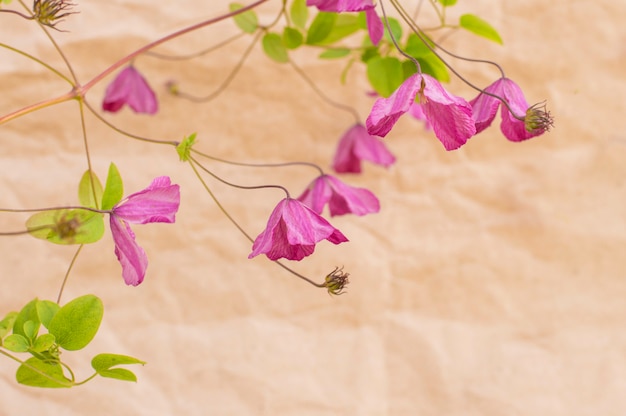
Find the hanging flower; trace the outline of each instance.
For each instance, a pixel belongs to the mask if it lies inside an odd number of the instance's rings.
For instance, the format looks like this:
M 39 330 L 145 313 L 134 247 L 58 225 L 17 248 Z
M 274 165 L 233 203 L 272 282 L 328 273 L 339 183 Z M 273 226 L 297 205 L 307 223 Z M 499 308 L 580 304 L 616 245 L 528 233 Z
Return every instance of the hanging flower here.
M 140 113 L 155 114 L 158 110 L 158 104 L 155 93 L 150 87 L 142 75 L 131 65 L 127 67 L 119 73 L 112 83 L 108 85 L 102 105 L 103 111 L 118 112 L 126 103 L 135 113 Z
M 350 213 L 360 216 L 372 213 L 377 213 L 380 209 L 380 203 L 374 194 L 370 191 L 366 189 L 352 187 L 344 183 L 337 178 L 329 175 L 321 175 L 312 182 L 298 199 L 318 214 L 322 214 L 324 206 L 328 204 L 331 216 L 342 215 Z
M 386 136 L 401 116 L 410 110 L 417 97 L 427 121 L 431 124 L 436 136 L 442 143 L 447 150 L 453 150 L 460 147 L 474 134 L 476 130 L 472 116 L 472 109 L 469 103 L 462 98 L 449 94 L 437 80 L 426 74 L 417 73 L 407 78 L 399 88 L 388 98 L 379 98 L 375 103 L 366 121 L 368 132 L 382 137 Z
M 374 8 L 369 8 L 364 11 L 366 16 L 366 20 L 368 31 L 369 36 L 371 41 L 373 45 L 377 45 L 383 37 L 384 31 L 384 26 L 380 18 L 376 12 Z
M 287 197 L 279 202 L 271 214 L 266 228 L 254 241 L 251 254 L 247 258 L 252 258 L 263 253 L 271 260 L 285 258 L 291 260 L 300 260 L 314 252 L 315 244 L 325 239 L 336 245 L 349 240 L 323 218 L 298 200 Z
M 527 102 L 520 87 L 509 78 L 501 78 L 485 89 L 486 92 L 502 98 L 508 103 L 510 110 L 496 97 L 481 93 L 469 103 L 472 105 L 477 134 L 490 126 L 496 115 L 499 106 L 501 106 L 501 131 L 508 140 L 519 142 L 540 135 L 549 130 L 552 125 L 552 116 L 545 110 L 545 106 L 537 105 L 530 107 Z M 519 118 L 515 117 L 511 112 L 511 109 Z
M 307 0 L 306 5 L 309 6 L 316 6 L 320 11 L 333 12 L 356 12 L 374 8 L 373 0 Z
M 339 173 L 361 173 L 361 161 L 366 160 L 376 164 L 388 167 L 394 163 L 396 159 L 387 148 L 383 141 L 377 137 L 370 135 L 363 124 L 357 123 L 345 132 L 339 142 L 332 166 L 335 171 Z
M 147 188 L 139 192 L 132 194 L 112 208 L 110 218 L 110 225 L 115 247 L 115 253 L 122 267 L 122 274 L 126 284 L 136 286 L 143 281 L 147 267 L 148 261 L 146 253 L 135 241 L 135 235 L 131 229 L 129 223 L 142 224 L 157 222 L 175 223 L 175 215 L 178 210 L 180 202 L 179 186 L 171 184 L 170 178 L 165 176 L 155 178 Z

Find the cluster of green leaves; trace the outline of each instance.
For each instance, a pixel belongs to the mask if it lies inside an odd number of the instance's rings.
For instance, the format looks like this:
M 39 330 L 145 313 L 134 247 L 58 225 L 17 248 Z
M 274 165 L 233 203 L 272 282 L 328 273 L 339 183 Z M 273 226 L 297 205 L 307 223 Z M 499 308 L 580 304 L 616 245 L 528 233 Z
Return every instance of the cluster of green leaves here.
M 383 39 L 377 45 L 373 45 L 368 36 L 365 13 L 343 13 L 317 12 L 313 18 L 309 19 L 310 8 L 306 6 L 306 0 L 292 0 L 285 15 L 287 23 L 281 32 L 272 31 L 259 25 L 257 16 L 252 9 L 234 16 L 234 21 L 241 30 L 247 33 L 254 33 L 258 30 L 265 30 L 262 42 L 263 50 L 269 58 L 279 63 L 289 62 L 289 51 L 303 46 L 314 47 L 322 50 L 318 57 L 322 59 L 333 59 L 346 58 L 348 61 L 342 74 L 344 81 L 350 67 L 357 61 L 366 65 L 368 80 L 377 94 L 385 97 L 390 95 L 403 81 L 417 71 L 415 63 L 398 52 L 393 42 L 390 32 L 402 50 L 419 62 L 422 72 L 430 75 L 443 82 L 449 81 L 450 77 L 448 69 L 433 51 L 435 44 L 422 33 L 418 34 L 411 31 L 406 34 L 400 21 L 392 17 L 387 18 Z M 471 14 L 463 14 L 456 25 L 440 22 L 444 26 L 464 28 L 470 32 L 498 43 L 502 41 L 497 31 L 483 19 Z M 346 41 L 349 37 L 359 33 L 363 35 L 361 43 L 355 46 Z M 456 4 L 457 0 L 438 0 L 440 7 L 445 9 Z M 232 12 L 244 6 L 233 2 L 229 7 Z M 440 15 L 445 16 L 445 10 Z
M 145 364 L 145 362 L 129 356 L 105 353 L 96 355 L 91 361 L 91 366 L 95 371 L 93 375 L 81 382 L 76 381 L 72 370 L 61 359 L 62 352 L 82 350 L 91 342 L 100 327 L 104 311 L 102 301 L 94 295 L 84 295 L 73 300 L 62 306 L 52 301 L 35 299 L 25 305 L 20 312 L 9 312 L 0 323 L 0 348 L 16 353 L 27 353 L 32 356 L 24 361 L 18 359 L 9 353 L 1 350 L 3 354 L 8 355 L 21 363 L 16 372 L 16 378 L 19 383 L 29 386 L 51 388 L 71 387 L 82 384 L 98 376 L 127 381 L 137 381 L 134 373 L 124 368 L 113 368 L 120 365 L 137 364 Z M 48 331 L 44 333 L 40 333 L 43 328 Z
M 104 233 L 104 222 L 102 213 L 81 209 L 60 209 L 41 212 L 32 215 L 26 222 L 26 226 L 30 234 L 37 238 L 49 241 L 56 244 L 89 244 L 100 240 Z M 112 162 L 108 172 L 106 185 L 104 190 L 96 174 L 88 170 L 84 173 L 79 183 L 78 194 L 80 205 L 89 208 L 104 210 L 111 210 L 123 197 L 123 183 L 118 170 Z

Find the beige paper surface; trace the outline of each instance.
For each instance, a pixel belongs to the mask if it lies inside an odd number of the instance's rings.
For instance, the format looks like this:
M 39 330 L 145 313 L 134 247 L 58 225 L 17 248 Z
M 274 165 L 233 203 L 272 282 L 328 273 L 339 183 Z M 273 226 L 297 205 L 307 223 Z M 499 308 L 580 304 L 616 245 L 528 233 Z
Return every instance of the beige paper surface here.
M 618 1 L 491 1 L 461 2 L 452 13 L 474 12 L 492 23 L 504 37 L 505 48 L 458 32 L 445 43 L 460 54 L 496 60 L 523 89 L 530 103 L 545 99 L 557 122 L 553 132 L 521 144 L 506 141 L 496 124 L 456 152 L 446 152 L 431 132 L 406 115 L 385 140 L 399 160 L 389 171 L 366 164 L 364 175 L 345 178 L 349 183 L 370 188 L 381 199 L 382 213 L 365 217 L 338 217 L 331 220 L 352 241 L 348 244 L 319 243 L 315 255 L 293 265 L 296 270 L 319 281 L 337 265 L 351 273 L 349 293 L 336 299 L 296 279 L 262 257 L 246 260 L 252 245 L 228 222 L 171 147 L 147 145 L 124 138 L 87 114 L 88 140 L 94 168 L 102 180 L 111 160 L 121 169 L 127 194 L 144 188 L 155 176 L 168 175 L 181 186 L 182 202 L 176 225 L 155 224 L 133 227 L 150 260 L 147 278 L 138 288 L 124 286 L 108 230 L 101 242 L 85 248 L 71 273 L 64 300 L 92 292 L 104 299 L 105 315 L 101 330 L 84 354 L 67 354 L 79 380 L 90 375 L 89 357 L 102 351 L 135 355 L 149 363 L 136 369 L 138 384 L 101 379 L 70 390 L 39 390 L 17 385 L 13 378 L 17 363 L 0 359 L 0 415 L 410 415 L 431 416 L 626 415 L 626 124 L 625 120 L 626 74 L 626 4 Z M 163 84 L 174 78 L 185 91 L 208 95 L 225 79 L 250 40 L 248 36 L 228 49 L 191 62 L 166 62 L 143 56 L 135 63 L 158 91 L 161 110 L 157 117 L 135 115 L 127 109 L 106 119 L 138 135 L 175 141 L 198 131 L 198 148 L 219 157 L 251 162 L 313 161 L 327 168 L 340 135 L 354 122 L 351 116 L 326 105 L 288 66 L 271 63 L 258 48 L 219 100 L 197 105 L 167 96 Z M 0 126 L 1 206 L 9 208 L 75 204 L 77 181 L 86 168 L 77 103 L 70 101 Z M 138 0 L 79 3 L 80 12 L 62 25 L 69 33 L 53 33 L 84 83 L 118 59 L 151 40 L 226 9 L 226 2 L 192 0 L 165 4 Z M 54 299 L 75 249 L 22 237 L 0 239 L 1 314 L 19 308 L 33 298 Z M 68 85 L 11 51 L 0 50 L 0 114 L 67 92 Z M 316 61 L 299 52 L 293 57 L 334 100 L 355 105 L 364 120 L 371 106 L 362 69 L 354 68 L 346 85 L 339 84 L 340 64 Z M 253 237 L 260 233 L 282 192 L 274 190 L 237 191 L 204 176 L 222 203 Z M 230 181 L 247 185 L 281 182 L 297 195 L 316 173 L 308 168 L 243 169 L 207 161 L 205 165 Z M 64 68 L 58 56 L 35 25 L 2 14 L 0 39 Z M 175 41 L 159 49 L 163 52 L 195 52 L 237 32 L 230 21 Z M 499 75 L 490 66 L 452 61 L 472 81 L 485 86 Z M 1 215 L 2 230 L 16 230 L 26 214 Z M 98 109 L 108 79 L 89 92 L 88 101 Z M 449 89 L 470 99 L 474 94 L 455 79 Z M 277 5 L 268 5 L 260 12 L 263 23 L 270 23 Z

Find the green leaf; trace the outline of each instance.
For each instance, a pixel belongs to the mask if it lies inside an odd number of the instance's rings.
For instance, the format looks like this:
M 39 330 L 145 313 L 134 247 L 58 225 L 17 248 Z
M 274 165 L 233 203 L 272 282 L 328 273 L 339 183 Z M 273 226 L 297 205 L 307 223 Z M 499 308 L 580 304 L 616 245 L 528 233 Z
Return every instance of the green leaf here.
M 400 43 L 402 36 L 403 30 L 402 32 L 402 27 L 398 20 L 389 16 L 388 20 L 390 28 L 396 42 Z M 389 28 L 385 24 L 384 38 L 391 42 L 393 42 L 389 33 Z
M 24 328 L 25 323 L 29 321 L 39 322 L 36 306 L 38 301 L 37 297 L 24 306 L 15 319 L 13 329 L 13 333 L 21 335 L 27 337 Z
M 18 369 L 16 375 L 17 382 L 21 384 L 35 387 L 56 388 L 71 387 L 73 382 L 65 377 L 61 365 L 57 363 L 45 362 L 37 358 L 33 357 L 25 361 Z
M 326 39 L 332 30 L 338 15 L 337 13 L 322 12 L 318 12 L 318 13 L 312 22 L 309 28 L 306 38 L 306 44 L 312 45 L 314 44 L 318 44 Z
M 182 142 L 177 145 L 176 150 L 178 154 L 181 161 L 185 162 L 189 160 L 190 152 L 193 145 L 195 144 L 197 133 L 194 132 L 190 135 L 184 138 Z
M 497 30 L 484 20 L 475 15 L 469 14 L 465 14 L 460 17 L 460 26 L 465 29 L 475 34 L 483 37 L 502 45 L 503 42 Z
M 457 0 L 439 0 L 439 4 L 440 3 L 445 7 L 452 6 L 456 4 L 457 2 Z
M 285 63 L 289 61 L 287 50 L 282 42 L 281 36 L 275 33 L 266 33 L 262 40 L 262 44 L 264 52 L 273 60 L 280 63 Z
M 95 212 L 79 209 L 69 210 L 63 209 L 61 210 L 45 211 L 32 215 L 26 222 L 26 227 L 31 235 L 36 238 L 63 245 L 74 244 L 87 244 L 96 242 L 104 235 L 104 229 L 103 214 Z
M 92 360 L 91 364 L 95 371 L 99 373 L 102 371 L 108 370 L 113 367 L 120 365 L 137 364 L 145 365 L 146 363 L 143 361 L 133 357 L 124 355 L 105 353 L 96 355 Z
M 31 341 L 32 341 L 36 338 L 40 326 L 40 322 L 38 320 L 36 321 L 29 320 L 25 322 L 23 326 L 24 330 L 24 336 Z
M 32 350 L 36 352 L 43 352 L 48 350 L 55 344 L 55 339 L 54 335 L 47 333 L 40 336 L 36 338 L 35 342 L 33 343 Z
M 89 169 L 83 175 L 80 181 L 78 195 L 81 205 L 92 208 L 97 208 L 100 206 L 100 202 L 102 198 L 102 187 L 101 183 L 95 174 L 96 173 L 90 173 Z M 94 191 L 91 189 L 95 189 L 96 200 L 94 200 Z M 92 185 L 92 180 L 90 180 L 90 175 L 93 180 L 93 188 Z
M 404 75 L 401 62 L 397 58 L 389 57 L 384 58 L 378 57 L 370 59 L 367 63 L 367 76 L 370 83 L 377 93 L 383 97 L 387 97 L 393 93 L 401 84 L 404 80 Z
M 380 55 L 378 47 L 377 47 L 371 46 L 373 47 L 368 47 L 364 49 L 362 54 L 361 55 L 361 61 L 365 63 L 369 61 L 371 59 L 376 57 L 380 57 Z
M 36 305 L 37 314 L 39 319 L 43 326 L 47 328 L 50 321 L 60 308 L 60 307 L 57 303 L 47 300 L 38 301 Z
M 233 16 L 233 18 L 237 26 L 243 31 L 247 33 L 254 33 L 258 27 L 258 20 L 256 14 L 253 10 L 248 10 L 244 12 L 237 15 Z M 236 11 L 244 7 L 244 5 L 237 3 L 231 3 L 229 6 L 230 13 Z
M 306 27 L 306 23 L 308 16 L 308 8 L 306 5 L 306 0 L 293 0 L 290 10 L 291 19 L 294 25 L 300 29 L 304 31 Z
M 331 30 L 326 37 L 317 43 L 320 45 L 329 45 L 351 35 L 360 29 L 360 24 L 357 16 L 349 14 L 339 14 L 335 20 Z
M 18 312 L 12 311 L 7 314 L 0 322 L 0 341 L 13 329 L 14 323 L 18 314 Z M 1 346 L 1 341 L 0 344 Z
M 116 369 L 106 370 L 98 373 L 100 376 L 124 381 L 128 381 L 137 382 L 137 378 L 135 374 L 131 371 L 127 369 L 121 368 L 114 368 Z
M 85 295 L 71 301 L 62 307 L 58 311 L 49 323 L 48 331 L 55 336 L 57 343 L 63 348 L 70 351 L 82 349 L 89 344 L 97 332 L 103 316 L 103 305 L 101 300 L 97 297 L 93 295 Z
M 14 352 L 27 352 L 30 347 L 30 341 L 26 337 L 19 334 L 12 334 L 7 336 L 2 345 L 7 349 Z
M 411 33 L 408 37 L 405 47 L 405 52 L 410 55 L 416 58 L 429 55 L 434 53 L 428 47 L 415 33 Z M 434 45 L 431 41 L 429 46 L 434 47 Z
M 319 56 L 320 59 L 335 59 L 344 57 L 350 54 L 351 50 L 348 48 L 332 48 L 334 49 L 329 49 L 321 53 Z
M 432 76 L 438 80 L 442 82 L 450 82 L 450 75 L 448 69 L 436 55 L 432 54 L 418 59 L 419 64 L 420 63 L 422 71 L 427 74 Z
M 285 27 L 283 33 L 283 44 L 289 49 L 295 49 L 302 45 L 304 41 L 303 35 L 296 29 L 289 27 Z
M 110 210 L 122 199 L 123 195 L 123 183 L 119 172 L 115 164 L 111 163 L 109 169 L 106 184 L 103 192 L 101 205 L 103 210 Z

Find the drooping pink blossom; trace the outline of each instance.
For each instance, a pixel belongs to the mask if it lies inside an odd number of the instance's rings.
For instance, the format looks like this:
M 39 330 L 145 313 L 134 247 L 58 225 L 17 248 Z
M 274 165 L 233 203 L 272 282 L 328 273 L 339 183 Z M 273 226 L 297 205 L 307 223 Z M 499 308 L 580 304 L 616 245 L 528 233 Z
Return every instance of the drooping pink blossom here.
M 135 241 L 135 235 L 131 229 L 129 223 L 142 224 L 157 222 L 173 223 L 180 204 L 180 193 L 178 185 L 172 185 L 169 177 L 163 176 L 155 178 L 147 188 L 139 192 L 130 195 L 112 208 L 110 216 L 110 225 L 115 247 L 115 253 L 122 267 L 122 274 L 126 284 L 136 286 L 143 281 L 147 267 L 148 261 L 146 253 Z
M 508 140 L 519 142 L 543 134 L 551 125 L 550 113 L 542 112 L 535 107 L 529 107 L 521 89 L 516 83 L 507 78 L 500 78 L 485 89 L 486 92 L 500 97 L 508 103 L 510 111 L 498 98 L 482 93 L 470 102 L 473 109 L 473 115 L 477 133 L 482 131 L 491 125 L 496 115 L 499 106 L 501 106 L 501 131 Z M 539 118 L 539 123 L 533 122 Z M 511 111 L 521 119 L 515 117 Z M 545 117 L 542 122 L 541 117 Z
M 360 173 L 362 170 L 361 166 L 363 159 L 376 164 L 388 167 L 394 163 L 396 159 L 380 138 L 369 134 L 366 128 L 362 124 L 358 123 L 347 130 L 341 138 L 338 145 L 334 158 L 332 166 L 335 171 L 339 173 Z
M 373 45 L 377 45 L 383 37 L 384 31 L 384 26 L 380 18 L 376 12 L 374 8 L 365 9 L 366 20 L 368 31 L 369 36 L 371 41 Z
M 375 103 L 366 121 L 368 132 L 382 137 L 386 136 L 401 116 L 410 110 L 415 101 L 416 97 L 427 120 L 432 127 L 436 136 L 442 143 L 447 150 L 453 150 L 463 145 L 470 137 L 474 135 L 476 130 L 472 116 L 472 109 L 469 103 L 462 98 L 449 94 L 437 80 L 426 74 L 416 73 L 405 80 L 401 86 L 388 98 L 379 98 Z
M 328 204 L 331 216 L 342 215 L 351 213 L 360 216 L 372 213 L 377 213 L 380 209 L 380 202 L 372 192 L 364 188 L 358 188 L 347 185 L 334 176 L 325 174 L 319 176 L 312 182 L 298 198 L 303 203 L 321 216 L 324 206 Z
M 314 252 L 315 244 L 325 239 L 336 245 L 349 240 L 346 237 L 323 218 L 297 199 L 285 198 L 274 209 L 269 218 L 266 228 L 255 240 L 250 254 L 247 258 L 252 258 L 260 254 L 265 254 L 271 260 L 285 258 L 291 260 L 300 260 Z
M 155 114 L 158 110 L 158 103 L 154 92 L 141 74 L 131 65 L 122 70 L 111 83 L 107 87 L 102 105 L 103 111 L 115 112 L 119 111 L 127 103 L 131 109 L 137 113 Z
M 356 12 L 374 8 L 373 0 L 307 0 L 306 5 L 309 6 L 316 6 L 320 11 L 333 12 Z

